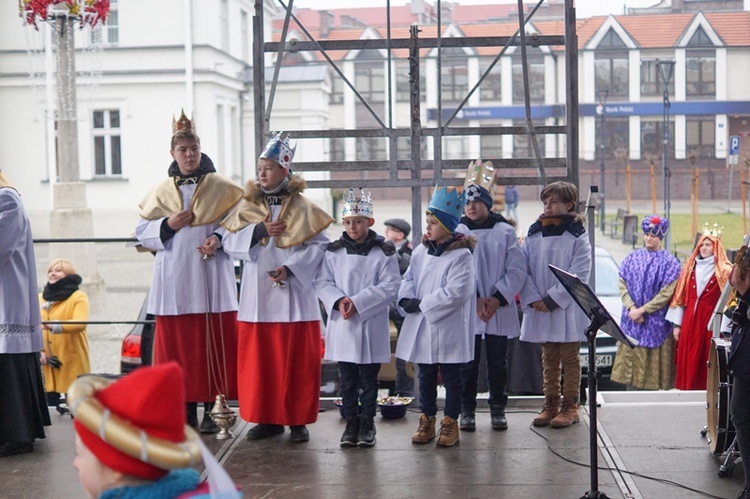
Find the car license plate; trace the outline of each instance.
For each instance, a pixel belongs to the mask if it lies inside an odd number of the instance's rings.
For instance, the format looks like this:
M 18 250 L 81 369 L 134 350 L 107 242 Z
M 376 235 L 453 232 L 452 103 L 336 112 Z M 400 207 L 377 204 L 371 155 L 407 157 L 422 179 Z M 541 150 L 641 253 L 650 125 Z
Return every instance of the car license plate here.
M 596 355 L 596 367 L 611 367 L 613 364 L 613 355 L 609 354 Z M 588 367 L 588 355 L 580 355 L 580 361 L 582 366 Z

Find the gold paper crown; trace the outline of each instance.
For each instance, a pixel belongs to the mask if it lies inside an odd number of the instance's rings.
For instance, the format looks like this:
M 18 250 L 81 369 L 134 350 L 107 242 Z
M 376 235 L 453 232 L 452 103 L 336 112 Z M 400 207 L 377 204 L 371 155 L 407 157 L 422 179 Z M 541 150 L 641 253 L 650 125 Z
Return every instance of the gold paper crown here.
M 464 186 L 477 185 L 483 187 L 492 194 L 495 185 L 494 178 L 494 169 L 493 165 L 490 161 L 484 162 L 480 159 L 477 160 L 470 163 L 467 170 Z
M 709 227 L 709 223 L 705 223 L 703 228 L 702 235 L 706 235 L 714 237 L 720 239 L 723 233 L 723 226 L 719 227 L 717 223 L 713 224 L 713 227 Z
M 172 127 L 172 131 L 173 135 L 182 132 L 189 132 L 196 133 L 195 123 L 194 119 L 189 119 L 185 114 L 182 108 L 180 117 L 176 121 L 173 116 Z

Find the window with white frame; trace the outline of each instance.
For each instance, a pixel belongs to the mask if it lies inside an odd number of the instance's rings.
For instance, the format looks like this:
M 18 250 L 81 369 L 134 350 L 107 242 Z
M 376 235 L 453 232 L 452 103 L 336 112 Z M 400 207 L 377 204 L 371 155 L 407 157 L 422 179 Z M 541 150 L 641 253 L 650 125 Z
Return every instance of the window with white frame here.
M 122 176 L 120 110 L 93 110 L 93 117 L 94 161 L 94 174 L 99 177 L 104 176 Z
M 98 23 L 91 31 L 91 39 L 92 43 L 117 44 L 119 43 L 119 23 L 118 0 L 110 0 L 110 11 L 107 17 L 106 23 Z

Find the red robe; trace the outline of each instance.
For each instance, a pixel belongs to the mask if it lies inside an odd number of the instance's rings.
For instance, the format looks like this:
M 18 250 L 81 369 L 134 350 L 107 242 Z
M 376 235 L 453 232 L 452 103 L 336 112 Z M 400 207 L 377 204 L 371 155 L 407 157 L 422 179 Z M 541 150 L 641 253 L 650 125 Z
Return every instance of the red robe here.
M 224 394 L 229 401 L 237 398 L 237 311 L 219 313 L 201 314 L 187 314 L 171 316 L 156 316 L 156 322 L 154 344 L 154 365 L 175 361 L 183 368 L 185 384 L 186 402 L 213 402 L 218 393 Z M 207 341 L 206 315 L 211 318 L 211 342 Z M 223 332 L 223 337 L 218 333 Z
M 684 307 L 684 313 L 676 353 L 676 373 L 675 388 L 682 390 L 705 390 L 707 383 L 707 365 L 711 341 L 712 333 L 707 327 L 712 316 L 714 308 L 720 297 L 721 291 L 714 274 L 699 297 L 697 295 L 695 271 L 690 275 L 690 282 Z

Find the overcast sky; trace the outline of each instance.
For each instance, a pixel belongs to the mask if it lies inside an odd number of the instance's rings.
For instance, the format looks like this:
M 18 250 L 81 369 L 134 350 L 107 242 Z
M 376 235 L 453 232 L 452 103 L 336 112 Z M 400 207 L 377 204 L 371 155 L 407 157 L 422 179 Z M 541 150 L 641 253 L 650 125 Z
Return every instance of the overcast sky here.
M 577 18 L 589 17 L 593 15 L 622 14 L 625 7 L 645 7 L 657 4 L 660 0 L 576 0 Z M 386 0 L 358 0 L 353 4 L 345 0 L 294 0 L 294 6 L 301 8 L 329 9 L 333 8 L 386 6 Z M 457 3 L 466 5 L 489 4 L 517 4 L 517 0 L 458 0 Z M 408 0 L 391 0 L 391 6 L 408 4 Z M 435 4 L 437 0 L 427 0 Z M 525 0 L 525 3 L 529 4 L 531 0 Z

